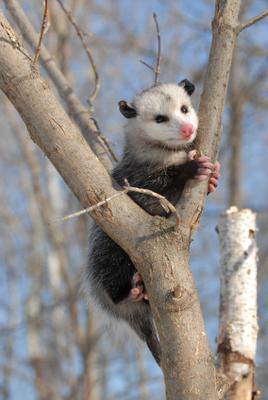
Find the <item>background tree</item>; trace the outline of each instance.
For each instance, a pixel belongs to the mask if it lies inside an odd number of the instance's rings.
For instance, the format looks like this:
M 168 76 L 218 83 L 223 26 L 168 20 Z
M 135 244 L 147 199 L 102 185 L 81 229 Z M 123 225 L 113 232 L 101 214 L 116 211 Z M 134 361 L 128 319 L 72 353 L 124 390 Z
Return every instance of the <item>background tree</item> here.
M 1 250 L 3 257 L 1 272 L 4 282 L 10 282 L 2 291 L 3 315 L 2 319 L 4 332 L 13 332 L 5 338 L 16 337 L 12 342 L 13 351 L 6 352 L 10 345 L 5 346 L 1 360 L 5 372 L 3 376 L 3 393 L 10 392 L 9 399 L 18 395 L 18 384 L 26 389 L 28 398 L 34 397 L 33 387 L 41 397 L 49 390 L 50 398 L 81 398 L 82 382 L 84 375 L 95 384 L 95 391 L 87 398 L 113 398 L 113 393 L 118 397 L 142 398 L 142 391 L 137 394 L 137 383 L 148 381 L 147 392 L 157 398 L 163 398 L 159 393 L 160 376 L 155 380 L 156 369 L 144 379 L 144 369 L 148 375 L 149 369 L 133 365 L 135 351 L 128 345 L 123 359 L 121 349 L 116 355 L 111 353 L 105 336 L 95 343 L 102 326 L 96 327 L 83 302 L 75 299 L 78 276 L 77 266 L 85 263 L 87 230 L 85 218 L 62 224 L 48 224 L 43 215 L 45 209 L 40 206 L 40 192 L 37 188 L 36 179 L 40 181 L 41 194 L 49 206 L 48 212 L 50 221 L 79 208 L 77 202 L 63 186 L 61 181 L 37 149 L 32 146 L 24 133 L 20 142 L 14 128 L 22 132 L 23 126 L 5 105 L 2 131 L 6 138 L 2 142 L 1 159 L 6 171 L 2 178 L 5 189 L 1 199 L 2 228 L 5 235 Z M 95 103 L 96 113 L 103 132 L 107 132 L 116 152 L 120 153 L 118 129 L 121 124 L 116 109 L 117 99 L 127 97 L 151 83 L 151 75 L 137 62 L 139 58 L 152 59 L 153 30 L 151 19 L 152 9 L 158 10 L 161 22 L 164 42 L 163 67 L 163 81 L 173 80 L 179 75 L 201 79 L 209 42 L 209 23 L 212 13 L 213 3 L 201 2 L 186 11 L 183 5 L 167 2 L 165 6 L 152 1 L 137 7 L 135 17 L 126 15 L 127 3 L 118 1 L 85 4 L 78 2 L 69 5 L 83 30 L 89 33 L 91 28 L 95 34 L 88 37 L 95 55 L 99 73 L 102 79 L 102 89 Z M 244 181 L 242 178 L 243 205 L 250 204 L 258 208 L 266 204 L 267 189 L 261 176 L 263 162 L 265 138 L 267 123 L 263 109 L 267 100 L 265 96 L 265 59 L 261 54 L 266 42 L 265 35 L 257 34 L 265 29 L 263 23 L 248 32 L 244 32 L 239 44 L 243 56 L 244 81 L 248 97 L 244 117 L 245 145 L 240 145 L 244 149 Z M 84 82 L 92 82 L 92 76 L 88 77 L 89 68 L 75 36 L 60 10 L 52 9 L 51 26 L 46 40 L 51 52 L 60 51 L 58 57 L 62 70 L 79 90 L 79 97 L 86 100 L 92 84 L 87 86 Z M 213 197 L 219 202 L 216 206 L 210 198 L 206 218 L 198 235 L 193 253 L 193 264 L 198 276 L 198 281 L 204 305 L 216 293 L 215 276 L 216 254 L 212 251 L 216 237 L 211 239 L 212 233 L 210 216 L 225 206 L 224 175 L 220 192 Z M 206 307 L 210 338 L 216 335 L 216 307 Z M 39 31 L 42 10 L 27 2 L 21 3 L 32 16 Z M 254 15 L 265 8 L 264 2 L 252 3 L 245 16 Z M 23 145 L 26 141 L 31 148 L 30 154 L 35 154 L 40 173 L 28 159 Z M 83 336 L 96 350 L 84 355 Z M 30 304 L 37 290 L 39 297 L 39 309 L 32 310 Z M 11 304 L 6 287 L 18 294 L 19 300 Z M 7 128 L 7 119 L 13 121 L 12 134 Z M 225 145 L 222 154 L 223 162 L 229 151 Z M 257 196 L 252 196 L 252 179 L 255 183 L 254 192 Z M 60 315 L 62 324 L 54 326 Z M 63 33 L 58 33 L 63 20 Z M 258 171 L 258 181 L 254 176 L 254 171 Z M 93 332 L 92 337 L 86 334 L 87 330 Z M 38 345 L 41 340 L 43 355 Z M 227 126 L 229 113 L 227 108 L 226 121 Z M 134 82 L 132 76 L 140 77 Z M 261 338 L 266 339 L 261 329 Z M 28 351 L 25 345 L 28 336 Z M 77 62 L 81 56 L 84 62 Z

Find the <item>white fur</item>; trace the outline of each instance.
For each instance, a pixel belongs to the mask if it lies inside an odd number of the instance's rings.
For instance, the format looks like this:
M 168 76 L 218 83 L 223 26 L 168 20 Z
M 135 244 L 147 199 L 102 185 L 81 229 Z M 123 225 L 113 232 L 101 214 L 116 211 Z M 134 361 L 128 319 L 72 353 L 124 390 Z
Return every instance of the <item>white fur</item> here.
M 135 154 L 143 161 L 159 162 L 164 165 L 179 164 L 186 162 L 186 153 L 184 149 L 192 143 L 196 136 L 198 125 L 198 118 L 196 113 L 191 104 L 190 98 L 184 88 L 174 84 L 162 84 L 153 87 L 143 92 L 135 97 L 132 103 L 137 112 L 137 116 L 128 120 L 125 131 L 127 146 L 134 147 Z M 181 126 L 185 123 L 191 123 L 194 129 L 193 135 L 187 140 L 182 137 Z M 158 115 L 166 115 L 169 119 L 167 122 L 157 123 L 154 118 Z M 181 106 L 186 106 L 189 111 L 185 115 L 181 110 Z

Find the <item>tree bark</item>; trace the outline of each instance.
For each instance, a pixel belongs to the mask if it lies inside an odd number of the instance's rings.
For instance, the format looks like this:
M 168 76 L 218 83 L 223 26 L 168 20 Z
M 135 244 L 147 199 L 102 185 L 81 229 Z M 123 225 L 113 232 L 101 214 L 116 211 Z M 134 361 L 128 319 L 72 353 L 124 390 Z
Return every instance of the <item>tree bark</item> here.
M 68 81 L 58 67 L 52 56 L 47 50 L 44 45 L 41 45 L 40 60 L 44 68 L 57 89 L 59 94 L 63 100 L 65 102 L 72 117 L 79 127 L 83 135 L 95 153 L 101 161 L 107 170 L 111 170 L 114 161 L 106 145 L 100 136 L 98 130 L 93 121 L 89 110 L 85 108 L 75 94 Z M 20 5 L 16 0 L 4 0 L 6 6 L 19 28 L 22 35 L 31 47 L 35 50 L 39 37 Z
M 191 235 L 199 220 L 207 188 L 205 183 L 196 186 L 190 183 L 178 207 L 180 215 L 180 224 L 178 228 L 174 218 L 165 219 L 148 215 L 124 194 L 90 213 L 104 231 L 126 251 L 142 275 L 150 297 L 150 302 L 160 337 L 163 354 L 162 363 L 168 400 L 217 400 L 214 362 L 208 343 L 194 281 L 188 264 Z M 7 95 L 22 117 L 34 142 L 43 150 L 61 174 L 70 188 L 86 208 L 117 193 L 120 189 L 107 173 L 97 158 L 88 147 L 84 139 L 64 111 L 47 85 L 40 77 L 38 72 L 32 65 L 17 37 L 3 16 L 0 15 L 0 87 Z M 198 143 L 201 150 L 214 158 L 219 146 L 221 121 L 233 50 L 235 45 L 240 1 L 236 0 L 217 1 L 213 26 L 213 39 L 204 91 L 201 102 L 200 126 Z
M 239 62 L 238 54 L 236 54 L 233 60 L 230 82 L 230 125 L 228 134 L 228 138 L 230 149 L 229 188 L 229 200 L 228 202 L 230 206 L 235 206 L 239 208 L 241 207 L 242 198 L 241 189 L 241 157 L 242 149 L 243 127 L 243 116 L 245 101 L 240 81 L 241 70 Z
M 215 12 L 212 27 L 213 35 L 208 64 L 199 111 L 199 127 L 196 141 L 197 145 L 201 152 L 211 157 L 212 160 L 216 160 L 222 131 L 222 118 L 227 90 L 233 54 L 235 48 L 239 26 L 239 22 L 238 18 L 239 14 L 241 0 L 217 0 L 215 6 Z M 179 207 L 183 209 L 183 223 L 186 227 L 190 225 L 191 229 L 198 225 L 203 208 L 203 204 L 206 197 L 207 189 L 206 181 L 197 187 L 194 182 L 189 182 L 179 203 Z
M 239 210 L 235 207 L 230 207 L 222 217 L 218 226 L 218 230 L 221 250 L 221 284 L 220 307 L 220 328 L 218 342 L 218 351 L 220 355 L 221 367 L 223 371 L 230 379 L 233 384 L 227 395 L 227 400 L 252 400 L 256 394 L 255 381 L 255 364 L 256 344 L 258 328 L 257 319 L 257 265 L 256 230 L 256 215 L 249 209 Z

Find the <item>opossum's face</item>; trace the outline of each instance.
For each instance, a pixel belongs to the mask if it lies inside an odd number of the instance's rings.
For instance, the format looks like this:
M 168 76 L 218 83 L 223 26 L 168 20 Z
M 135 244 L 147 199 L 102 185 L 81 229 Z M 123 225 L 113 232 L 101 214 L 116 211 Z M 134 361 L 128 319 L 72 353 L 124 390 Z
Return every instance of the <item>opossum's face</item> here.
M 124 102 L 119 102 L 120 110 L 123 115 L 129 119 L 127 130 L 127 135 L 137 135 L 137 140 L 141 139 L 149 144 L 154 145 L 168 149 L 178 149 L 190 143 L 195 139 L 198 125 L 198 118 L 196 113 L 191 104 L 190 97 L 195 88 L 189 81 L 185 80 L 178 85 L 172 84 L 162 84 L 149 89 L 136 96 L 132 104 Z

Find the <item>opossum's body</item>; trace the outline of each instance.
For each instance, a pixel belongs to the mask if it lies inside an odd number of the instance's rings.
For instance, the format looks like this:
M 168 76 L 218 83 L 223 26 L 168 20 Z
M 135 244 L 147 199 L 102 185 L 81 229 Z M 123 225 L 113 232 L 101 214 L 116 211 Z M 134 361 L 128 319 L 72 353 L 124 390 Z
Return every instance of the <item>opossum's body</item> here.
M 124 185 L 124 180 L 127 179 L 130 185 L 142 188 L 146 188 L 165 196 L 173 205 L 177 203 L 187 180 L 200 176 L 200 166 L 206 168 L 208 163 L 202 164 L 195 160 L 190 160 L 187 155 L 195 138 L 198 122 L 196 114 L 191 105 L 189 95 L 193 90 L 193 86 L 186 80 L 179 85 L 160 85 L 147 90 L 135 98 L 133 104 L 129 105 L 125 102 L 120 102 L 120 110 L 129 120 L 126 129 L 125 145 L 123 157 L 113 172 L 113 177 L 120 185 Z M 115 317 L 127 321 L 142 340 L 146 341 L 157 362 L 160 362 L 160 349 L 147 296 L 142 297 L 143 284 L 135 279 L 136 270 L 127 254 L 95 224 L 91 233 L 88 273 L 91 289 L 91 293 L 102 308 Z M 152 215 L 168 216 L 157 198 L 137 193 L 129 193 L 129 196 L 145 210 Z M 139 287 L 140 291 L 136 299 L 133 291 L 134 287 Z

